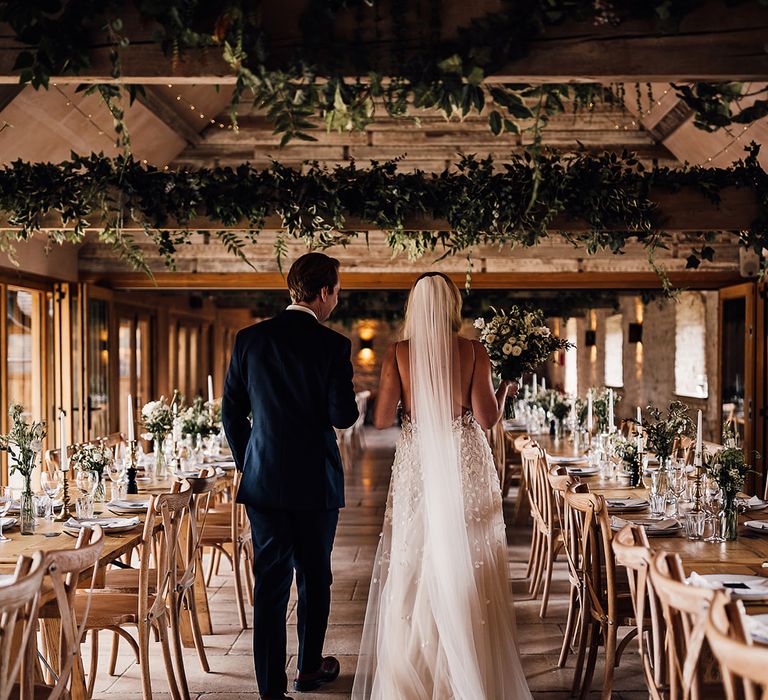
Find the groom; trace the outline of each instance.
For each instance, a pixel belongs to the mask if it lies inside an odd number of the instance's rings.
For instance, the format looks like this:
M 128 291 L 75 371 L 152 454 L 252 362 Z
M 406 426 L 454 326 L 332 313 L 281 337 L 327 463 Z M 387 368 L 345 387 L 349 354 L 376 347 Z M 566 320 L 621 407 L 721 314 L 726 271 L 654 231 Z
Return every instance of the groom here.
M 298 674 L 293 684 L 296 691 L 311 691 L 338 678 L 340 668 L 336 658 L 321 656 L 330 608 L 331 554 L 340 507 L 344 506 L 343 470 L 333 427 L 347 428 L 359 417 L 352 380 L 351 345 L 349 339 L 323 326 L 337 304 L 339 291 L 339 261 L 320 253 L 307 253 L 293 262 L 287 280 L 292 304 L 275 317 L 240 331 L 235 341 L 222 399 L 223 425 L 238 468 L 243 474 L 236 500 L 245 504 L 251 525 L 254 550 L 254 660 L 261 699 L 286 698 L 286 614 L 292 580 L 295 570 L 298 593 Z

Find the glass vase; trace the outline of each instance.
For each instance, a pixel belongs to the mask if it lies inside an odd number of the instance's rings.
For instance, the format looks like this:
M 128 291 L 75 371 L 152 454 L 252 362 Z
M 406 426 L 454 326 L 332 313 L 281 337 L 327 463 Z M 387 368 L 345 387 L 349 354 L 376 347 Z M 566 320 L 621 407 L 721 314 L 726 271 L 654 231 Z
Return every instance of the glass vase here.
M 633 488 L 639 487 L 641 483 L 642 471 L 640 463 L 636 460 L 631 462 L 626 463 L 627 471 L 629 475 L 629 486 Z
M 737 539 L 738 533 L 738 509 L 735 498 L 724 493 L 723 496 L 723 509 L 721 519 L 721 535 L 727 541 L 733 541 Z
M 20 498 L 20 531 L 22 535 L 31 535 L 35 533 L 36 527 L 36 508 L 34 496 L 31 487 L 30 479 L 27 478 L 22 492 Z
M 93 497 L 95 502 L 103 503 L 106 499 L 106 485 L 104 475 L 99 473 L 100 472 L 95 472 L 97 480 L 97 483 L 95 488 Z
M 154 470 L 156 479 L 163 479 L 167 476 L 166 471 L 166 464 L 165 455 L 163 447 L 163 440 L 155 436 L 154 441 L 154 454 L 155 468 Z

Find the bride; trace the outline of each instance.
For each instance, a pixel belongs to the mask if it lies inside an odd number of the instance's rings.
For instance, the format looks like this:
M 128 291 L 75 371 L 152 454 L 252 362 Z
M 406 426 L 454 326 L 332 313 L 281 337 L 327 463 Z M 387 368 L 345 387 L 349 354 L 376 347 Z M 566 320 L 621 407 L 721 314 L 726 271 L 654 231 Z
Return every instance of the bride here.
M 441 273 L 426 273 L 417 280 L 407 301 L 404 340 L 392 346 L 384 361 L 375 415 L 376 428 L 391 427 L 399 402 L 405 417 L 397 446 L 381 538 L 375 560 L 352 699 L 394 700 L 493 700 L 531 698 L 518 655 L 511 595 L 507 578 L 507 553 L 499 481 L 483 430 L 498 422 L 511 384 L 504 382 L 494 394 L 488 355 L 479 342 L 460 338 L 461 296 L 453 282 Z

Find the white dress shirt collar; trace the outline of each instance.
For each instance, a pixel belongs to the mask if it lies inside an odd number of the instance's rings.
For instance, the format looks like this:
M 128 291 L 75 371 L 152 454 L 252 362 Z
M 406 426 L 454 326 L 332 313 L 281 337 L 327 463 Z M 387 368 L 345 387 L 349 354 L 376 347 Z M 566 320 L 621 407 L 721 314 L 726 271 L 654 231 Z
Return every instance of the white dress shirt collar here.
M 314 311 L 309 308 L 308 307 L 296 304 L 291 304 L 286 307 L 286 311 L 299 311 L 307 313 L 313 316 L 317 321 L 317 316 Z

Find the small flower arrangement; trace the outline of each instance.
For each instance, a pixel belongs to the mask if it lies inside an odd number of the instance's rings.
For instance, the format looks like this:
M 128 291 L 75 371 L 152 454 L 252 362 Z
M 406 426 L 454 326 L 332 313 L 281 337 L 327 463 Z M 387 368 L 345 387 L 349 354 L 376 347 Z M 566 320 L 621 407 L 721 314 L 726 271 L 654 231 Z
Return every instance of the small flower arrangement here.
M 689 414 L 688 406 L 681 401 L 672 401 L 669 405 L 666 417 L 662 417 L 662 411 L 650 403 L 647 408 L 647 413 L 652 419 L 646 420 L 643 427 L 647 437 L 647 442 L 650 449 L 655 452 L 661 466 L 663 466 L 671 456 L 675 439 L 679 436 L 691 436 L 695 430 Z
M 153 440 L 162 443 L 166 436 L 171 433 L 173 426 L 173 415 L 171 406 L 166 403 L 164 395 L 159 400 L 149 402 L 142 407 L 141 414 L 142 424 L 147 433 L 151 435 Z
M 638 451 L 636 440 L 626 438 L 617 433 L 615 435 L 613 446 L 615 453 L 622 461 L 629 475 L 629 484 L 632 488 L 638 486 L 640 482 L 641 460 L 641 455 Z
M 605 387 L 599 388 L 591 388 L 593 399 L 593 411 L 595 418 L 598 432 L 604 433 L 608 432 L 609 424 L 609 389 Z M 613 391 L 614 411 L 621 400 L 621 396 Z
M 736 434 L 729 425 L 725 423 L 722 435 L 724 448 L 714 453 L 707 455 L 707 472 L 710 477 L 717 482 L 723 493 L 724 502 L 731 502 L 744 487 L 748 474 L 752 471 L 747 463 L 743 450 L 738 445 L 738 440 Z
M 208 402 L 204 402 L 202 397 L 196 397 L 191 405 L 180 414 L 181 420 L 181 429 L 182 435 L 194 437 L 197 436 L 204 438 L 219 432 L 220 428 L 220 418 L 218 423 L 217 420 L 216 402 L 212 407 Z
M 28 421 L 24 414 L 24 408 L 19 404 L 12 404 L 9 409 L 11 428 L 8 434 L 0 434 L 0 450 L 8 453 L 10 457 L 9 462 L 12 474 L 20 473 L 28 487 L 39 455 L 43 447 L 43 441 L 47 433 L 45 421 Z
M 496 374 L 505 380 L 517 380 L 525 373 L 534 371 L 558 350 L 566 350 L 574 346 L 566 340 L 554 336 L 546 325 L 542 310 L 527 311 L 513 305 L 508 311 L 492 309 L 493 314 L 489 319 L 479 318 L 475 320 L 474 325 L 479 331 L 479 339 L 487 351 L 493 368 Z
M 101 476 L 112 461 L 114 457 L 112 450 L 103 443 L 96 444 L 86 443 L 77 446 L 71 458 L 71 463 L 74 468 L 83 471 L 92 471 L 96 472 Z

